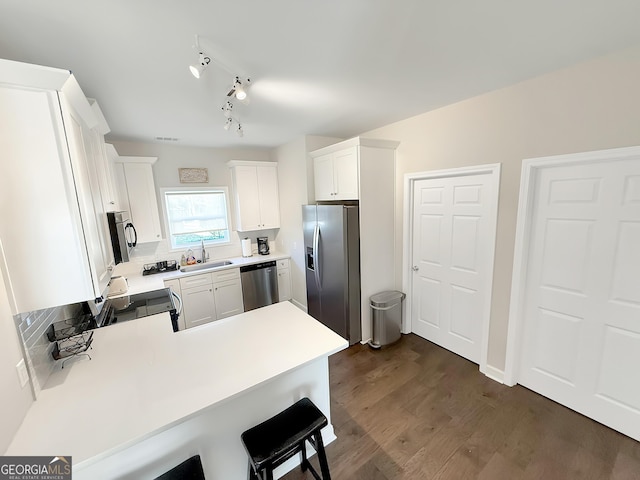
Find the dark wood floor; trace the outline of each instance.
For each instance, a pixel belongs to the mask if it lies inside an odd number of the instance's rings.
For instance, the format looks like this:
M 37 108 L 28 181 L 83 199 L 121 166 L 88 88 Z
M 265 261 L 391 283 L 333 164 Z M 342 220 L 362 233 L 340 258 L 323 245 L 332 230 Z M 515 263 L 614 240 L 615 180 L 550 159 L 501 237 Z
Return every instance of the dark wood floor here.
M 457 479 L 581 479 L 640 479 L 640 443 L 618 433 L 520 386 L 507 387 L 491 380 L 478 371 L 478 366 L 414 335 L 405 335 L 400 342 L 377 351 L 358 344 L 331 357 L 330 370 L 333 424 L 338 438 L 326 448 L 334 480 Z M 312 479 L 311 475 L 297 469 L 282 478 L 288 480 Z

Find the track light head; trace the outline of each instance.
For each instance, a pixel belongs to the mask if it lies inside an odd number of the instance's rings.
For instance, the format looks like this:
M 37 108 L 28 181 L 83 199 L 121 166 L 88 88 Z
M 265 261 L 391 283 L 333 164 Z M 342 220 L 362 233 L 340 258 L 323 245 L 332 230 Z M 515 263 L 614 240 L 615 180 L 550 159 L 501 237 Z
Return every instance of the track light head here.
M 250 81 L 248 77 L 243 85 L 243 83 L 238 76 L 236 76 L 233 83 L 231 90 L 227 94 L 228 97 L 235 96 L 239 100 L 244 100 L 248 97 L 245 89 L 248 85 Z
M 211 62 L 211 58 L 207 56 L 202 52 L 199 52 L 199 60 L 197 65 L 191 65 L 189 68 L 191 72 L 195 78 L 199 78 Z
M 244 134 L 242 126 L 239 122 L 238 124 L 237 131 L 237 135 L 242 138 Z
M 222 108 L 223 113 L 225 117 L 229 118 L 232 116 L 233 104 L 230 102 L 228 100 Z
M 228 131 L 230 128 L 233 122 L 233 119 L 231 118 L 227 118 L 227 120 L 226 120 L 223 128 Z

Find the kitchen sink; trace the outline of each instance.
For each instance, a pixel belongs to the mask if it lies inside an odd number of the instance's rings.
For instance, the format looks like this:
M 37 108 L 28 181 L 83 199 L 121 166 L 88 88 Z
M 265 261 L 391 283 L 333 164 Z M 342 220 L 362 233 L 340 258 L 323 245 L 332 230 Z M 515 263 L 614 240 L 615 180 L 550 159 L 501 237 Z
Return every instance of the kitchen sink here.
M 180 269 L 181 272 L 190 272 L 209 269 L 217 268 L 225 266 L 232 265 L 233 262 L 226 260 L 222 261 L 218 261 L 202 263 L 192 265 L 182 266 Z

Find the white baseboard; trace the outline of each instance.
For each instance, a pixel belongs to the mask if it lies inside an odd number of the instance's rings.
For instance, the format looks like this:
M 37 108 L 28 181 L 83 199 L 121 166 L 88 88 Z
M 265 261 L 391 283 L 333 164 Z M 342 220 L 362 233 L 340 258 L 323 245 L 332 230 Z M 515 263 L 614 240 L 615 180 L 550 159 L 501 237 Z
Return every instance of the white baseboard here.
M 289 300 L 297 307 L 305 312 L 308 312 L 307 307 L 308 306 L 299 302 L 294 299 Z
M 484 372 L 483 372 L 486 376 L 499 383 L 504 384 L 504 371 L 494 367 L 487 365 Z

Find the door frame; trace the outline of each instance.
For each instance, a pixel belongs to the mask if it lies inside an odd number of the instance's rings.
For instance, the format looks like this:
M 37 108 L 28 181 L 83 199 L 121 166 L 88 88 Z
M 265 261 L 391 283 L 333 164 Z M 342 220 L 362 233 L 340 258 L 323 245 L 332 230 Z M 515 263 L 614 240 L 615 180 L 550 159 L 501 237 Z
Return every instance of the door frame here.
M 481 349 L 479 369 L 483 374 L 493 377 L 488 371 L 487 364 L 491 307 L 493 284 L 496 239 L 497 235 L 497 218 L 500 188 L 501 163 L 481 165 L 404 174 L 403 238 L 402 285 L 406 296 L 403 319 L 402 333 L 412 333 L 412 294 L 413 290 L 412 259 L 414 226 L 413 221 L 413 198 L 415 191 L 415 183 L 419 180 L 489 174 L 491 179 L 490 183 L 494 193 L 490 200 L 489 231 L 493 233 L 493 242 L 489 260 L 491 281 L 485 294 L 485 308 L 482 314 L 482 328 Z
M 522 161 L 522 167 L 517 217 L 511 293 L 510 297 L 504 380 L 505 385 L 513 386 L 518 383 L 526 291 L 526 284 L 530 243 L 530 238 L 534 208 L 535 192 L 540 171 L 546 168 L 565 166 L 579 166 L 611 160 L 622 160 L 640 155 L 640 147 L 625 147 L 619 148 L 543 157 L 526 159 Z

